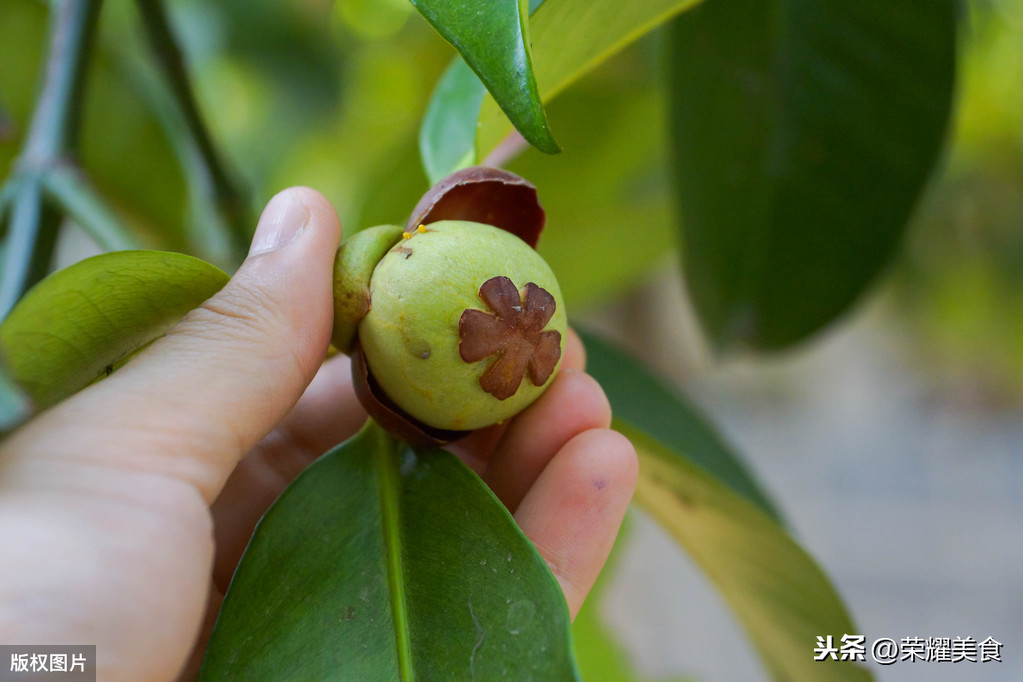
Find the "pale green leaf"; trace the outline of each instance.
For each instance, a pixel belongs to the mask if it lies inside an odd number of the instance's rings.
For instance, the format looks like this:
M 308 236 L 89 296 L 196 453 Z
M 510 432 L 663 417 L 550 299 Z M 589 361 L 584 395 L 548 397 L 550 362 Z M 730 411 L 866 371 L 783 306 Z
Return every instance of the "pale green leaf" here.
M 614 426 L 632 440 L 640 457 L 640 474 L 634 501 L 665 528 L 716 586 L 744 628 L 773 679 L 833 682 L 872 680 L 869 670 L 850 661 L 814 661 L 813 650 L 819 636 L 833 635 L 836 642 L 844 635 L 858 633 L 834 587 L 813 559 L 771 517 L 682 456 L 619 420 Z
M 164 333 L 183 316 L 219 290 L 227 281 L 227 275 L 208 263 L 182 254 L 152 251 L 123 251 L 93 257 L 50 275 L 27 293 L 0 325 L 0 355 L 6 362 L 11 376 L 32 399 L 37 409 L 44 409 L 109 373 L 123 360 Z
M 456 58 L 437 83 L 429 104 L 420 130 L 419 145 L 423 165 L 430 183 L 434 184 L 449 174 L 475 163 L 475 124 L 486 90 L 478 78 L 461 58 Z
M 815 662 L 812 655 L 817 635 L 840 636 L 858 633 L 836 591 L 814 560 L 789 536 L 754 475 L 696 411 L 637 362 L 593 335 L 584 334 L 589 370 L 607 392 L 615 416 L 613 427 L 628 437 L 636 447 L 641 461 L 635 503 L 666 529 L 721 592 L 749 636 L 774 680 L 865 680 L 871 677 L 863 668 L 848 662 Z

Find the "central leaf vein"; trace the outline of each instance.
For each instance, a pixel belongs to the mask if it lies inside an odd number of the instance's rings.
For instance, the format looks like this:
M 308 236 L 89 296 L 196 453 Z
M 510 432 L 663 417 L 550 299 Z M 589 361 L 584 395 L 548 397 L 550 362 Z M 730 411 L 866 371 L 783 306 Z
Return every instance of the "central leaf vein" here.
M 397 461 L 398 453 L 392 440 L 387 447 L 380 450 L 375 458 L 377 468 L 381 507 L 382 528 L 385 546 L 387 571 L 395 633 L 398 662 L 399 679 L 410 682 L 414 680 L 405 588 L 405 582 L 402 564 L 400 518 L 399 501 L 401 484 Z M 381 430 L 380 435 L 382 439 L 391 440 Z

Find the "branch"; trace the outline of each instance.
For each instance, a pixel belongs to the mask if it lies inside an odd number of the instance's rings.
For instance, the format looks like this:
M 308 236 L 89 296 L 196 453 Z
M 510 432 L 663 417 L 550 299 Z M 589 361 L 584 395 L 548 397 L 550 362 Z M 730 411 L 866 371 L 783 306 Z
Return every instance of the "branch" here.
M 129 250 L 142 248 L 142 244 L 111 210 L 79 168 L 66 164 L 51 168 L 44 178 L 44 186 L 52 202 L 60 207 L 70 217 L 105 251 Z
M 52 11 L 48 57 L 44 68 L 42 89 L 37 101 L 27 139 L 15 171 L 20 185 L 11 201 L 5 260 L 0 283 L 0 321 L 4 318 L 26 291 L 47 273 L 52 258 L 60 217 L 46 206 L 43 188 L 43 175 L 75 142 L 86 61 L 102 0 L 60 0 Z
M 173 95 L 176 100 L 205 168 L 205 174 L 212 185 L 214 200 L 229 229 L 233 249 L 236 255 L 243 256 L 247 252 L 251 229 L 246 200 L 229 175 L 227 168 L 216 148 L 200 113 L 198 105 L 184 61 L 184 57 L 171 30 L 162 0 L 138 0 L 137 4 L 144 22 L 157 62 L 163 70 Z

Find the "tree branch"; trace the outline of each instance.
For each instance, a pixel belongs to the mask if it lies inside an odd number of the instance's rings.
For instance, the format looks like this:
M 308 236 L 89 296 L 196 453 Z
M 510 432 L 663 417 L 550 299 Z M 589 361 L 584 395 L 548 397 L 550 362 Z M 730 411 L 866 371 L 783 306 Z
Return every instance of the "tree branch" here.
M 85 176 L 81 170 L 69 164 L 50 168 L 44 177 L 44 186 L 51 201 L 62 209 L 70 217 L 105 251 L 116 251 L 142 248 L 142 244 L 107 205 Z
M 137 4 L 148 34 L 156 59 L 163 70 L 173 95 L 182 113 L 191 136 L 205 167 L 206 175 L 212 186 L 214 200 L 229 229 L 233 250 L 236 256 L 243 257 L 247 250 L 252 227 L 245 197 L 232 180 L 199 111 L 198 105 L 184 61 L 184 57 L 173 35 L 162 0 L 138 0 Z
M 60 0 L 52 10 L 50 22 L 49 53 L 44 68 L 42 89 L 38 98 L 25 145 L 16 165 L 14 181 L 18 183 L 17 192 L 11 199 L 10 218 L 3 272 L 0 278 L 0 321 L 4 318 L 26 291 L 47 273 L 52 258 L 60 217 L 47 206 L 43 186 L 43 177 L 48 167 L 54 165 L 67 150 L 73 148 L 76 141 L 81 98 L 86 62 L 102 0 Z

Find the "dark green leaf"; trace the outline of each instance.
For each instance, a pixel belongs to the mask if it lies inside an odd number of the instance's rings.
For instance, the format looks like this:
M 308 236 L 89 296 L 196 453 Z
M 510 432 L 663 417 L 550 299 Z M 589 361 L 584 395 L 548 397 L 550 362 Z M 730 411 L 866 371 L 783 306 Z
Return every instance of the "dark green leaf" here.
M 598 380 L 606 392 L 616 419 L 628 426 L 630 430 L 642 432 L 712 476 L 776 521 L 781 522 L 779 514 L 752 474 L 741 460 L 721 439 L 701 414 L 676 392 L 650 374 L 639 362 L 595 335 L 581 332 L 587 351 L 587 371 Z
M 531 19 L 531 32 L 536 78 L 542 89 L 544 101 L 549 101 L 573 82 L 608 58 L 684 9 L 696 4 L 699 0 L 580 0 L 560 0 L 542 4 Z M 480 111 L 477 138 L 477 155 L 484 159 L 510 132 L 510 125 L 491 98 L 485 98 Z
M 227 593 L 199 678 L 205 680 L 412 680 L 455 679 L 570 680 L 578 677 L 571 654 L 568 614 L 561 591 L 542 558 L 489 489 L 453 455 L 444 451 L 413 452 L 371 423 L 359 435 L 315 462 L 293 482 L 260 522 Z
M 11 376 L 30 396 L 38 409 L 44 409 L 108 373 L 123 360 L 164 333 L 184 315 L 222 288 L 228 278 L 222 271 L 202 261 L 186 255 L 153 251 L 123 251 L 89 258 L 49 276 L 27 293 L 0 326 L 0 355 L 7 363 Z
M 833 635 L 836 641 L 843 635 L 859 632 L 829 580 L 809 555 L 767 514 L 685 457 L 619 420 L 614 426 L 632 440 L 640 457 L 640 474 L 634 500 L 673 536 L 718 589 L 742 624 L 773 680 L 860 681 L 873 679 L 869 671 L 859 665 L 848 661 L 815 661 L 812 654 L 817 635 Z
M 419 144 L 423 165 L 431 184 L 462 168 L 476 163 L 476 125 L 481 105 L 486 94 L 486 88 L 461 57 L 456 57 L 435 87 L 420 129 Z M 529 6 L 530 15 L 541 4 L 543 0 L 531 0 Z
M 913 207 L 939 153 L 949 114 L 954 76 L 956 17 L 955 0 L 863 0 L 859 2 L 829 2 L 825 0 L 714 0 L 677 19 L 672 34 L 671 60 L 672 108 L 684 238 L 684 260 L 689 290 L 706 330 L 719 348 L 739 341 L 763 348 L 781 348 L 810 335 L 845 311 L 893 256 Z
M 557 153 L 559 149 L 551 134 L 542 106 L 533 71 L 528 33 L 528 4 L 523 0 L 496 0 L 485 4 L 464 0 L 412 0 L 413 4 L 440 34 L 453 45 L 491 93 L 507 116 L 527 141 L 546 153 Z

